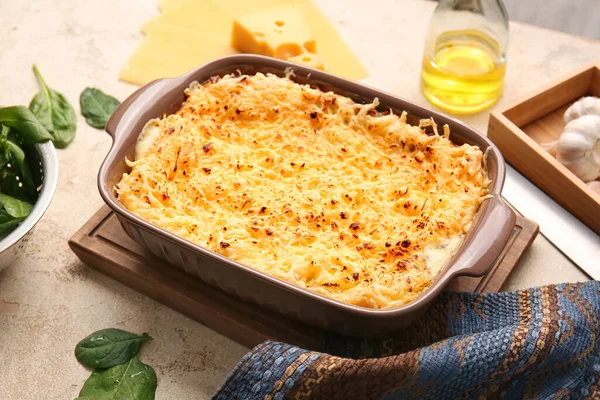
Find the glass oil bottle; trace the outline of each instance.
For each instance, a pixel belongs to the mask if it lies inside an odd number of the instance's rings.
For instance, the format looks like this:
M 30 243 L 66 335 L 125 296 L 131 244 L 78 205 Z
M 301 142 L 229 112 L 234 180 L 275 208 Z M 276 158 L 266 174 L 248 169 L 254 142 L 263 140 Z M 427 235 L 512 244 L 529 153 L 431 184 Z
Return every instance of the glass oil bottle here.
M 502 96 L 506 66 L 506 58 L 505 54 L 509 35 L 508 16 L 501 0 L 440 0 L 429 23 L 423 59 L 421 83 L 423 93 L 430 102 L 442 109 L 454 114 L 469 114 L 478 112 L 491 106 Z

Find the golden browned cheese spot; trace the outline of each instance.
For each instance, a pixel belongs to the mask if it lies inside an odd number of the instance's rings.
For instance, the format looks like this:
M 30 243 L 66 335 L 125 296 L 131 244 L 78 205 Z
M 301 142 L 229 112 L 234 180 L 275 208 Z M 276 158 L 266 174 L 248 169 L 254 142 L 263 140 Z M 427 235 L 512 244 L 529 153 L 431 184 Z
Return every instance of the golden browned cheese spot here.
M 124 175 L 117 186 L 118 198 L 128 209 L 150 222 L 201 246 L 296 285 L 350 304 L 375 308 L 396 307 L 414 300 L 428 287 L 439 271 L 428 262 L 427 252 L 465 234 L 479 206 L 488 192 L 482 151 L 472 145 L 453 145 L 445 135 L 427 135 L 421 128 L 407 124 L 403 116 L 375 111 L 377 103 L 362 105 L 344 97 L 297 84 L 287 78 L 258 74 L 254 76 L 228 76 L 202 84 L 194 83 L 186 91 L 187 99 L 176 113 L 150 122 L 139 140 L 137 158 L 129 163 L 132 172 Z

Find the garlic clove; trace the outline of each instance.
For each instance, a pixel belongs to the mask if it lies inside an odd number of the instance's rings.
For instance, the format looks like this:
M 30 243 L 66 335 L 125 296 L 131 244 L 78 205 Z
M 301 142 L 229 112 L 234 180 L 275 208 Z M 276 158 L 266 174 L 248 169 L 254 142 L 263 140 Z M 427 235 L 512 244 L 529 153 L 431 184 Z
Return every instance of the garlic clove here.
M 600 177 L 600 115 L 585 115 L 567 124 L 556 145 L 556 159 L 584 181 L 592 181 Z
M 600 181 L 591 181 L 586 183 L 588 187 L 589 187 L 594 191 L 600 195 Z
M 585 115 L 600 115 L 600 98 L 589 96 L 580 99 L 571 105 L 566 111 L 564 115 L 564 121 L 566 125 L 573 120 Z
M 549 152 L 552 156 L 556 157 L 558 140 L 555 141 L 546 143 L 540 143 L 541 147 L 545 150 Z

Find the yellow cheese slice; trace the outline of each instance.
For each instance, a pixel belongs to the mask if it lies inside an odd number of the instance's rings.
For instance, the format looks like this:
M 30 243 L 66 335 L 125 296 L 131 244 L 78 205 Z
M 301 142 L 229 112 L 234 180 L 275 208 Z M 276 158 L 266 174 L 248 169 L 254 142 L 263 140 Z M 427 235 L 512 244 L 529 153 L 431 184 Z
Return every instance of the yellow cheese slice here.
M 147 34 L 153 32 L 155 26 L 165 24 L 188 29 L 203 33 L 207 33 L 229 39 L 231 32 L 233 21 L 233 16 L 218 4 L 217 0 L 188 0 L 178 6 L 147 22 L 141 28 L 142 32 Z
M 269 8 L 292 4 L 296 3 L 300 4 L 304 3 L 308 0 L 217 0 L 220 6 L 234 14 L 239 15 L 243 15 Z M 205 0 L 159 0 L 158 2 L 160 11 L 165 12 L 170 11 L 183 5 L 190 2 L 201 3 Z
M 328 19 L 314 2 L 309 0 L 305 5 L 305 19 L 318 44 L 317 52 L 326 66 L 327 71 L 347 78 L 356 80 L 364 78 L 368 75 L 367 71 L 360 61 L 341 37 L 335 28 Z
M 190 0 L 158 0 L 158 6 L 160 11 L 162 12 L 166 12 L 173 9 L 178 7 Z
M 146 36 L 119 73 L 119 79 L 138 85 L 143 85 L 156 79 L 180 76 L 186 72 L 202 64 L 219 57 L 239 53 L 230 46 L 228 39 L 184 29 L 166 25 L 156 25 L 152 33 Z
M 317 64 L 325 64 L 326 71 L 352 79 L 360 79 L 367 76 L 367 71 L 343 40 L 324 14 L 312 0 L 160 0 L 159 5 L 164 12 L 161 16 L 149 21 L 142 27 L 142 31 L 155 38 L 149 42 L 145 40 L 141 47 L 148 49 L 165 46 L 165 43 L 180 41 L 169 32 L 165 38 L 165 25 L 197 32 L 204 38 L 208 36 L 229 42 L 234 19 L 258 10 L 288 5 L 303 13 L 306 23 L 318 45 L 317 52 L 319 59 Z M 168 49 L 171 67 L 162 65 L 156 68 L 149 64 L 137 65 L 136 60 L 144 59 L 148 61 L 150 56 L 139 56 L 131 59 L 127 66 L 129 71 L 138 71 L 145 69 L 145 79 L 134 79 L 130 74 L 128 81 L 144 81 L 150 76 L 157 76 L 169 71 L 180 71 L 194 60 L 203 60 L 196 65 L 208 61 L 206 57 L 215 58 L 232 53 L 233 49 L 217 54 L 224 42 L 214 43 L 208 44 L 202 48 L 184 49 L 182 45 L 174 44 L 172 49 Z M 175 51 L 175 48 L 191 53 L 180 55 Z M 150 58 L 160 58 L 160 56 L 153 56 Z M 149 50 L 139 50 L 143 53 Z
M 217 0 L 217 1 L 221 7 L 229 12 L 237 18 L 260 11 L 285 7 L 292 7 L 296 8 L 301 7 L 311 0 Z M 190 1 L 199 1 L 197 0 L 187 0 Z M 183 0 L 174 0 L 177 1 L 185 1 Z

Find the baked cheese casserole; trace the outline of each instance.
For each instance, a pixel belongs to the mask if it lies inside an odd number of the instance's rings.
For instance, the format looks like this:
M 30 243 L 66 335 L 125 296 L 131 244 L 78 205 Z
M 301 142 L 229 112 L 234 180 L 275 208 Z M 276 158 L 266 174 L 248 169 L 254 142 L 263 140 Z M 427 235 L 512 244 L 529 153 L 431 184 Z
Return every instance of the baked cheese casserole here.
M 426 289 L 460 245 L 479 206 L 488 194 L 483 152 L 478 147 L 466 144 L 458 146 L 450 142 L 448 126 L 440 135 L 433 121 L 422 121 L 421 127 L 406 123 L 406 113 L 376 112 L 377 100 L 370 104 L 357 104 L 348 98 L 272 75 L 256 74 L 215 78 L 204 84 L 192 83 L 186 91 L 186 100 L 175 114 L 149 121 L 139 136 L 133 161 L 127 161 L 132 170 L 124 175 L 116 188 L 120 202 L 128 209 L 149 222 L 190 241 L 248 266 L 312 291 L 349 304 L 373 308 L 397 307 L 415 299 Z M 423 125 L 432 125 L 435 133 L 426 133 Z

